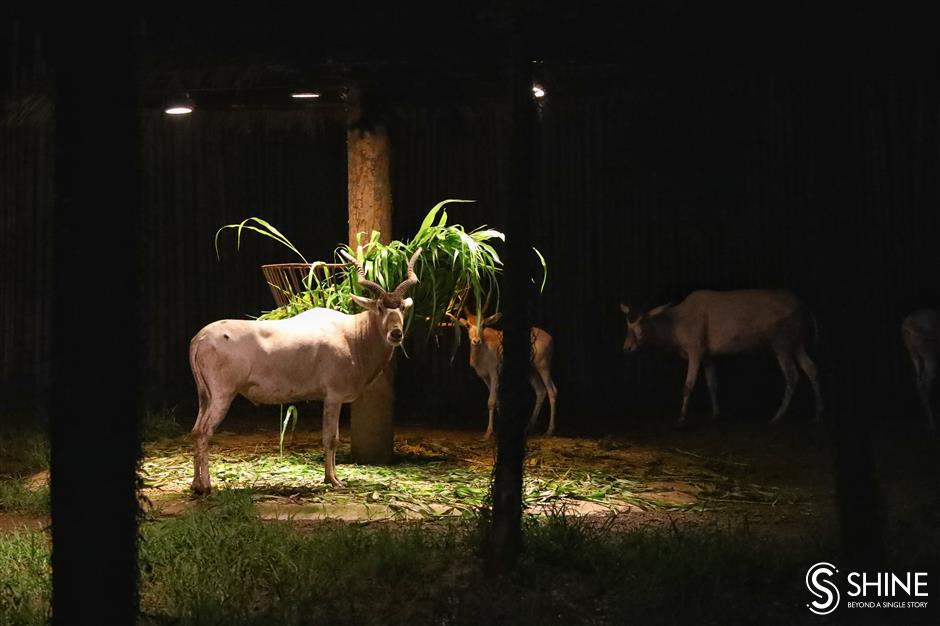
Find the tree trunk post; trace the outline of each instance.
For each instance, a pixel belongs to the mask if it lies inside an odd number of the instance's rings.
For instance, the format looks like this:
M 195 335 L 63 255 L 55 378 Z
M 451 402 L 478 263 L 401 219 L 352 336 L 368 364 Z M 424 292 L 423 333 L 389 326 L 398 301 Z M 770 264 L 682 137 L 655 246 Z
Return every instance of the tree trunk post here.
M 381 231 L 381 242 L 388 243 L 391 239 L 392 203 L 389 164 L 389 139 L 386 129 L 380 125 L 371 128 L 351 127 L 347 132 L 349 242 L 354 248 L 357 244 L 357 233 L 364 232 L 364 242 L 368 240 L 373 230 Z M 394 356 L 392 361 L 351 406 L 351 439 L 353 460 L 357 463 L 374 465 L 387 464 L 393 460 L 394 364 Z

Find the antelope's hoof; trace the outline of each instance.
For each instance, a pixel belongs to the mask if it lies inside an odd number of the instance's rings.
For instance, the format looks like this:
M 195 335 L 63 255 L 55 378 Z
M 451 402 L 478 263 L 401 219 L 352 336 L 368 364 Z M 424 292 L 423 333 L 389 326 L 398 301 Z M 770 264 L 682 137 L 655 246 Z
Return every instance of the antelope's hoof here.
M 208 483 L 204 484 L 198 483 L 194 481 L 191 486 L 191 489 L 194 495 L 201 497 L 209 495 L 211 491 L 211 485 Z
M 769 424 L 772 426 L 776 426 L 780 424 L 782 420 L 782 416 L 776 416 L 770 420 Z
M 492 431 L 487 430 L 489 431 L 486 431 L 482 438 L 484 442 L 485 441 L 489 441 L 492 437 Z
M 549 428 L 545 433 L 545 436 L 548 437 L 552 437 L 554 433 L 554 429 L 553 428 Z

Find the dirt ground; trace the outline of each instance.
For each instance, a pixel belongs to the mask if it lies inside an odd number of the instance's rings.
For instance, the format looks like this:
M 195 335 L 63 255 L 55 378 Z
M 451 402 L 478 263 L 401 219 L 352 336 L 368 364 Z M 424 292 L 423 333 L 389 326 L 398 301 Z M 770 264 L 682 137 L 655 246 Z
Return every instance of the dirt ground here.
M 555 497 L 540 505 L 531 505 L 526 509 L 532 513 L 552 511 L 575 515 L 616 516 L 616 526 L 626 528 L 682 524 L 757 525 L 777 533 L 800 533 L 830 518 L 832 495 L 825 451 L 784 441 L 769 441 L 769 445 L 781 448 L 794 446 L 801 454 L 797 461 L 789 451 L 782 458 L 756 444 L 754 438 L 767 438 L 756 432 L 740 433 L 733 440 L 721 436 L 722 445 L 714 446 L 715 433 L 684 433 L 596 439 L 560 437 L 530 439 L 526 468 L 530 476 L 553 472 L 587 472 L 637 482 L 643 499 L 655 504 L 574 497 Z M 396 429 L 396 452 L 404 465 L 410 456 L 441 459 L 443 463 L 470 467 L 486 478 L 494 461 L 493 443 L 482 441 L 476 432 L 430 429 L 411 426 Z M 350 501 L 345 492 L 333 492 L 332 503 L 310 502 L 313 493 L 301 483 L 291 494 L 253 484 L 253 489 L 268 496 L 258 504 L 261 516 L 302 522 L 331 518 L 351 520 L 382 520 L 387 512 L 380 503 Z M 277 432 L 222 433 L 213 440 L 212 455 L 230 458 L 241 453 L 277 455 Z M 189 472 L 145 491 L 159 512 L 172 515 L 193 505 L 187 491 Z M 299 433 L 288 449 L 319 452 L 320 436 L 316 431 Z M 344 431 L 339 456 L 339 476 L 349 476 L 348 439 Z M 310 479 L 319 483 L 321 467 L 310 467 Z M 346 485 L 352 490 L 353 480 Z
M 767 425 L 718 422 L 686 431 L 663 429 L 600 438 L 532 437 L 527 456 L 527 512 L 535 514 L 551 512 L 594 516 L 620 529 L 705 526 L 728 528 L 745 526 L 754 532 L 784 539 L 825 536 L 835 531 L 833 460 L 827 430 L 808 423 L 792 423 L 773 428 Z M 348 432 L 342 431 L 338 473 L 347 483 L 347 489 L 333 491 L 322 484 L 322 456 L 319 432 L 315 428 L 299 430 L 280 455 L 276 429 L 239 428 L 240 432 L 222 431 L 213 438 L 209 452 L 215 489 L 246 487 L 255 492 L 258 511 L 263 518 L 289 520 L 301 526 L 332 519 L 361 522 L 463 515 L 483 501 L 494 458 L 494 444 L 482 441 L 479 432 L 399 426 L 396 431 L 396 464 L 382 469 L 351 465 Z M 873 444 L 882 493 L 872 498 L 883 503 L 884 519 L 890 524 L 914 518 L 927 523 L 940 512 L 939 467 L 940 442 L 915 424 L 883 424 L 876 431 Z M 177 515 L 196 504 L 188 490 L 192 469 L 188 438 L 184 437 L 146 445 L 143 466 L 152 515 Z M 49 520 L 20 514 L 0 514 L 0 529 L 44 526 Z M 34 488 L 48 478 L 42 473 L 30 479 Z

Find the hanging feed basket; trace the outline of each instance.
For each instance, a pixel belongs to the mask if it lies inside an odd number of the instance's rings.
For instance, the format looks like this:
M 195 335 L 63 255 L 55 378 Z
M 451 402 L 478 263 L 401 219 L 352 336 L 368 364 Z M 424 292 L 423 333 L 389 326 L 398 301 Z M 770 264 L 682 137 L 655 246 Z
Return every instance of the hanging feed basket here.
M 301 293 L 306 290 L 305 283 L 313 265 L 314 271 L 338 268 L 345 268 L 349 264 L 341 263 L 318 263 L 313 264 L 303 263 L 286 263 L 262 265 L 261 269 L 277 306 L 282 307 L 289 303 L 292 296 Z

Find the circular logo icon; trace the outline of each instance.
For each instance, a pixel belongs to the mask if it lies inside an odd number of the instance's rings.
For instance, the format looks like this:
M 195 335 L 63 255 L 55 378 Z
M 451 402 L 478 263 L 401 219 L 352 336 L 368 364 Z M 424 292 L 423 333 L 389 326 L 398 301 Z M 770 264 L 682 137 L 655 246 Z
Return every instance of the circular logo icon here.
M 807 572 L 805 580 L 807 588 L 816 599 L 806 605 L 810 611 L 818 615 L 827 615 L 836 609 L 840 601 L 840 594 L 837 586 L 830 578 L 839 571 L 833 564 L 821 562 L 811 566 Z

